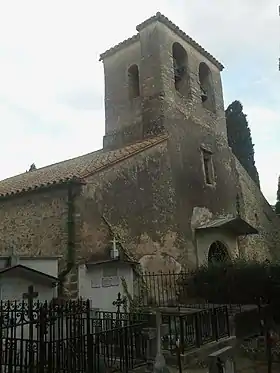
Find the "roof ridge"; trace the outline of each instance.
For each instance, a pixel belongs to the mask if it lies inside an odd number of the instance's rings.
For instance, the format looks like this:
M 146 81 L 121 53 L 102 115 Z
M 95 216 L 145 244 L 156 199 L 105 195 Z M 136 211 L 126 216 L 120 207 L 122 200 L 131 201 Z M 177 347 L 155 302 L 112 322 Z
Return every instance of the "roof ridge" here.
M 126 159 L 167 139 L 169 135 L 166 134 L 162 135 L 150 137 L 118 149 L 105 151 L 107 150 L 102 149 L 76 157 L 43 167 L 33 171 L 20 174 L 14 176 L 0 181 L 0 198 L 18 195 L 40 189 L 58 186 L 71 182 L 81 184 L 85 183 L 84 179 L 89 176 Z
M 157 21 L 161 22 L 171 29 L 173 31 L 176 33 L 183 39 L 190 44 L 195 48 L 203 55 L 206 57 L 221 70 L 223 70 L 224 66 L 212 55 L 204 49 L 204 48 L 188 35 L 168 18 L 158 11 L 155 15 L 147 19 L 135 27 L 138 32 L 151 23 L 155 21 Z
M 100 55 L 99 61 L 100 61 L 116 52 L 126 46 L 127 46 L 136 41 L 140 39 L 139 33 L 143 28 L 147 26 L 151 23 L 155 21 L 159 21 L 165 25 L 179 36 L 184 40 L 191 45 L 212 62 L 216 66 L 217 66 L 221 72 L 224 68 L 221 62 L 220 62 L 212 55 L 208 52 L 198 43 L 188 35 L 168 18 L 158 11 L 154 16 L 152 16 L 136 26 L 137 34 L 123 41 L 108 49 Z
M 131 146 L 135 146 L 138 143 L 138 144 L 142 144 L 149 141 L 149 142 L 146 146 L 144 145 L 138 149 L 134 149 L 131 153 L 123 155 L 122 157 L 116 159 L 108 164 L 109 163 L 106 163 L 97 168 L 91 172 L 87 174 L 83 174 L 82 177 L 84 179 L 106 168 L 116 164 L 130 157 L 156 145 L 164 141 L 168 138 L 168 134 L 164 134 L 164 135 L 157 136 L 154 138 L 149 138 L 145 139 L 136 143 L 131 144 Z M 152 142 L 151 141 L 152 139 L 156 141 Z
M 0 179 L 0 183 L 6 181 L 13 178 L 17 176 L 25 175 L 30 172 L 32 172 L 32 174 L 39 173 L 37 172 L 48 168 L 49 168 L 53 166 L 59 165 L 70 161 L 76 159 L 87 156 L 91 154 L 98 153 L 98 152 L 102 153 L 104 149 L 98 149 L 98 150 L 80 155 L 75 157 L 73 157 L 60 161 L 43 166 L 33 170 L 34 171 L 28 171 L 17 174 L 3 179 Z M 75 175 L 71 175 L 74 177 L 75 177 Z M 62 178 L 61 181 L 63 180 Z
M 119 50 L 125 46 L 127 46 L 137 41 L 140 37 L 138 33 L 126 39 L 112 47 L 108 49 L 104 52 L 100 54 L 99 61 L 101 61 L 106 57 L 110 56 L 111 55 L 118 50 Z

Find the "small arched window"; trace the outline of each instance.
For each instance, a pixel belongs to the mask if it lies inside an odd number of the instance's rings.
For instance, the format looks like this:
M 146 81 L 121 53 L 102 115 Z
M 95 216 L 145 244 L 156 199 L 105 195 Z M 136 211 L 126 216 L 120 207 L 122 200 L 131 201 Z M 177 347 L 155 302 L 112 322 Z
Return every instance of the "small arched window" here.
M 208 256 L 208 263 L 210 264 L 227 262 L 230 261 L 230 257 L 228 253 L 227 247 L 221 242 L 220 241 L 216 241 L 212 243 L 209 249 Z
M 187 69 L 187 65 L 188 61 L 187 54 L 185 50 L 179 43 L 175 42 L 172 47 L 173 66 L 174 76 L 174 81 L 175 89 L 179 92 L 184 96 L 188 96 L 189 92 L 189 85 Z
M 138 67 L 135 63 L 134 65 L 131 65 L 128 70 L 128 80 L 129 94 L 129 98 L 132 99 L 133 99 L 140 96 L 140 90 L 139 71 Z
M 212 75 L 210 70 L 208 66 L 203 62 L 199 64 L 199 81 L 200 85 L 201 101 L 204 107 L 209 110 L 213 112 L 215 112 L 215 103 L 213 86 Z

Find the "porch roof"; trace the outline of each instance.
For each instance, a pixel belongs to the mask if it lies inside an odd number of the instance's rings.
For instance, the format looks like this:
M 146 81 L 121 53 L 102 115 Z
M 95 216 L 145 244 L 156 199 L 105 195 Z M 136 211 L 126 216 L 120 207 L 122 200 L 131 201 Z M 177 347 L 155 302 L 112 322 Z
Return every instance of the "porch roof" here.
M 237 236 L 240 236 L 252 234 L 257 234 L 259 233 L 257 229 L 251 225 L 249 223 L 239 216 L 234 216 L 236 217 L 222 217 L 212 220 L 197 227 L 196 230 L 209 229 L 225 229 L 232 232 L 233 233 Z
M 39 283 L 45 285 L 53 286 L 58 284 L 59 280 L 58 278 L 50 275 L 29 267 L 19 264 L 17 265 L 5 268 L 0 270 L 0 278 L 6 275 L 9 276 L 16 276 Z
M 135 261 L 130 260 L 125 258 L 120 258 L 116 259 L 112 259 L 96 260 L 97 261 L 91 260 L 86 263 L 86 266 L 93 266 L 105 264 L 118 263 L 123 264 L 127 264 L 132 266 L 134 265 L 138 265 L 139 263 Z

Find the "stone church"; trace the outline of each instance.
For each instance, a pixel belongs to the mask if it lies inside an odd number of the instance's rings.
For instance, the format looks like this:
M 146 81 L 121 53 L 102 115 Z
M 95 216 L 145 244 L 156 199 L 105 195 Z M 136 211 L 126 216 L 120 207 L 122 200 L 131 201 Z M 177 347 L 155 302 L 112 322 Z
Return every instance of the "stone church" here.
M 92 261 L 99 262 L 112 260 L 112 244 L 117 241 L 118 255 L 114 259 L 139 263 L 143 269 L 150 271 L 162 271 L 192 268 L 219 256 L 223 258 L 244 255 L 262 258 L 277 258 L 279 243 L 279 220 L 257 186 L 237 160 L 228 145 L 221 77 L 223 65 L 201 46 L 164 16 L 158 13 L 136 27 L 137 34 L 106 51 L 99 57 L 104 64 L 106 121 L 103 148 L 97 151 L 9 178 L 0 182 L 0 247 L 2 256 L 17 255 L 37 258 L 59 257 L 58 274 L 74 297 L 78 291 L 78 264 Z

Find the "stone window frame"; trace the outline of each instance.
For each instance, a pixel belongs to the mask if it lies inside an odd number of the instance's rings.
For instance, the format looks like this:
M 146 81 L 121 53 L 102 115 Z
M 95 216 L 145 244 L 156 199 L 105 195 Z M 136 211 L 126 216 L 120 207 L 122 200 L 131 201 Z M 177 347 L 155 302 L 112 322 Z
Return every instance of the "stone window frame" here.
M 216 185 L 216 178 L 214 165 L 213 158 L 213 152 L 210 148 L 205 146 L 206 145 L 201 145 L 200 149 L 201 151 L 201 155 L 202 167 L 204 178 L 205 185 L 209 187 L 215 187 Z M 206 171 L 206 156 L 208 157 L 208 161 L 210 165 L 210 171 L 209 168 L 207 173 Z

